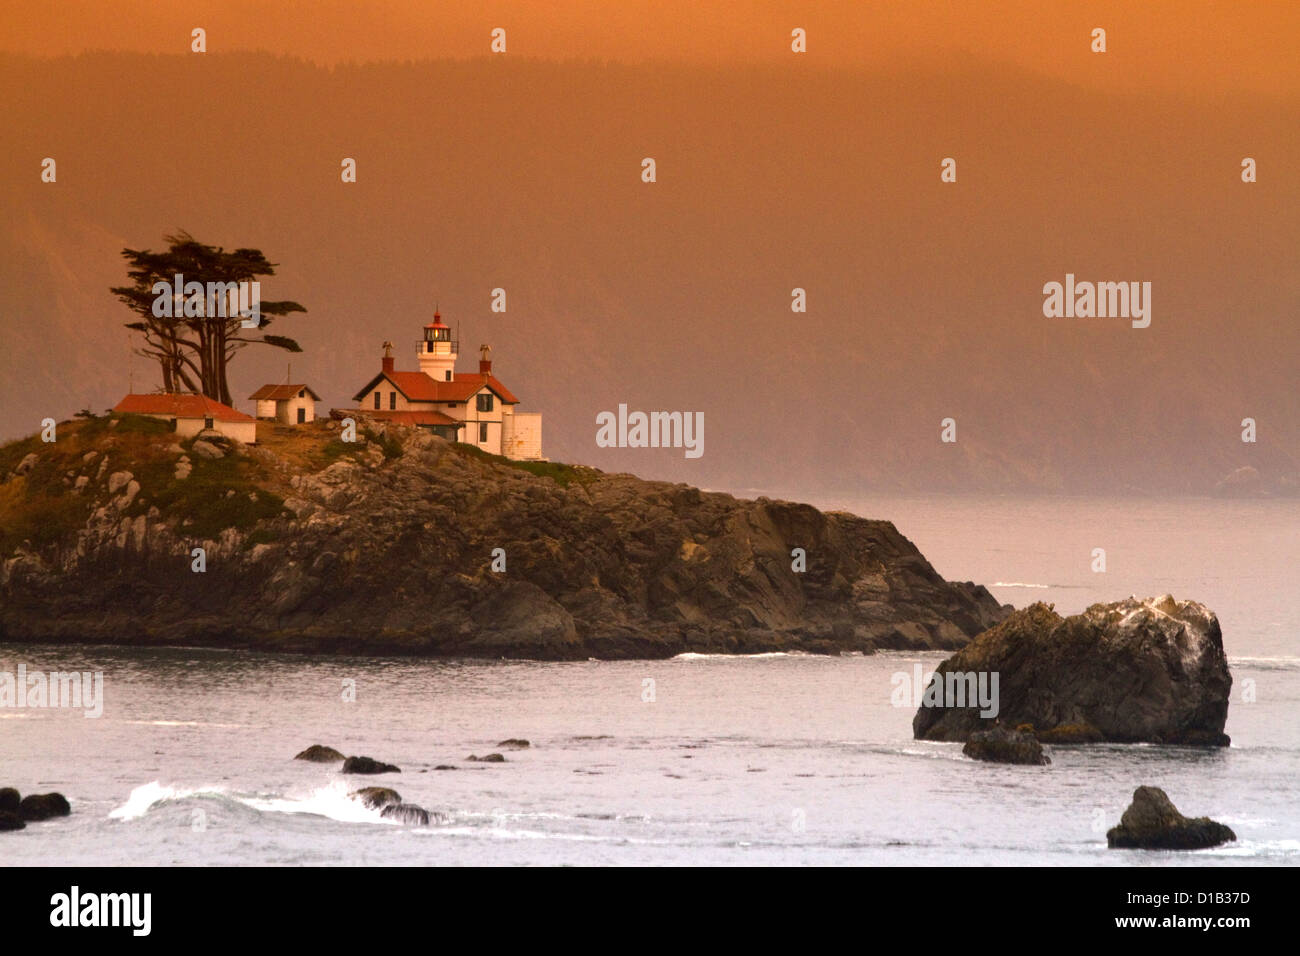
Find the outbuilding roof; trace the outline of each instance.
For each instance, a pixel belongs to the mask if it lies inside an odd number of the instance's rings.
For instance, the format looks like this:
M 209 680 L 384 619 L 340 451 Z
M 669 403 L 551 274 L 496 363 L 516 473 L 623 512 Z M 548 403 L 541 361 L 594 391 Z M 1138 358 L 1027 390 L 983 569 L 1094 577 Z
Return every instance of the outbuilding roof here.
M 289 400 L 297 397 L 298 393 L 304 390 L 310 394 L 313 400 L 320 401 L 320 397 L 307 384 L 282 384 L 280 385 L 265 385 L 249 396 L 249 400 Z
M 113 412 L 149 415 L 160 415 L 177 418 L 198 419 L 208 418 L 228 422 L 255 422 L 254 418 L 203 395 L 173 393 L 133 394 L 125 396 L 114 408 Z

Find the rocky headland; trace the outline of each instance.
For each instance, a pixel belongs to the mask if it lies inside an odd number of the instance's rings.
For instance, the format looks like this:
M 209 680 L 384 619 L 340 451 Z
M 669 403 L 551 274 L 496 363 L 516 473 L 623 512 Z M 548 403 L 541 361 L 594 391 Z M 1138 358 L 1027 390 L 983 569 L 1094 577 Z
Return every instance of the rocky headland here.
M 336 420 L 292 427 L 260 422 L 258 444 L 244 446 L 211 432 L 181 441 L 159 420 L 117 415 L 61 423 L 51 444 L 37 436 L 0 448 L 0 641 L 210 646 L 286 651 L 548 659 L 665 658 L 682 652 L 855 651 L 958 648 L 1011 613 L 979 585 L 945 581 L 893 524 L 766 498 L 750 500 L 578 466 L 507 461 L 417 430 L 360 419 L 355 443 L 342 441 Z M 797 570 L 793 549 L 802 549 L 807 569 Z

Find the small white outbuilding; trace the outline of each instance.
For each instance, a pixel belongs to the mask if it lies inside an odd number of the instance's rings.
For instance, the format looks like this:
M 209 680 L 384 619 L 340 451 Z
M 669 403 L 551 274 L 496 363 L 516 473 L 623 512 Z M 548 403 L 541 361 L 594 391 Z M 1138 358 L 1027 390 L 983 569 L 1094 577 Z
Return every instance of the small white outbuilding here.
M 235 440 L 248 444 L 256 443 L 256 419 L 212 399 L 196 394 L 154 393 L 150 394 L 127 394 L 113 409 L 114 413 L 143 415 L 167 421 L 179 437 L 190 437 L 204 430 L 214 430 Z
M 311 423 L 315 418 L 315 403 L 321 399 L 307 384 L 283 384 L 281 385 L 264 385 L 251 395 L 250 400 L 256 401 L 256 418 L 261 419 L 274 419 L 286 425 Z

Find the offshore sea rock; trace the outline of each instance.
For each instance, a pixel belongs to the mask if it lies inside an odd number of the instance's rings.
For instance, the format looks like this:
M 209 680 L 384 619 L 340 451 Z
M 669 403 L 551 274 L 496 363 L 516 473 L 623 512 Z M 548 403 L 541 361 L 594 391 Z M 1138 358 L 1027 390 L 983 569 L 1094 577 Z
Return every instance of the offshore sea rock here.
M 1201 603 L 1164 596 L 1142 600 L 1135 598 L 1091 606 L 1081 614 L 1063 618 L 1041 602 L 1011 615 L 939 665 L 934 679 L 944 681 L 947 674 L 996 674 L 998 678 L 997 716 L 1003 724 L 1032 732 L 1043 743 L 1070 743 L 1099 741 L 1224 746 L 1230 742 L 1224 731 L 1232 682 L 1216 615 Z M 964 741 L 974 732 L 988 728 L 988 720 L 967 700 L 960 706 L 946 700 L 939 706 L 921 706 L 914 718 L 913 729 L 916 739 Z
M 341 769 L 342 774 L 368 774 L 397 773 L 401 772 L 397 766 L 381 762 L 367 756 L 352 756 L 346 758 Z
M 366 808 L 377 809 L 402 803 L 402 797 L 393 789 L 381 787 L 366 787 L 350 793 L 348 797 L 359 800 Z
M 1179 812 L 1162 789 L 1149 786 L 1140 786 L 1134 792 L 1132 803 L 1124 813 L 1118 826 L 1108 831 L 1107 840 L 1109 848 L 1176 849 L 1203 849 L 1236 840 L 1236 835 L 1229 827 L 1205 817 L 1187 818 Z
M 19 807 L 18 814 L 22 820 L 29 822 L 37 822 L 59 816 L 65 816 L 70 815 L 71 811 L 70 805 L 64 796 L 58 793 L 32 794 L 23 798 Z
M 1015 764 L 1042 765 L 1049 764 L 1051 759 L 1043 753 L 1042 746 L 1034 736 L 1023 732 L 1001 727 L 973 732 L 963 748 L 963 754 L 976 760 Z
M 431 818 L 430 813 L 417 805 L 402 803 L 385 805 L 381 812 L 381 817 L 388 819 L 394 819 L 405 824 L 424 826 L 429 825 Z
M 296 755 L 293 759 L 321 763 L 343 761 L 346 757 L 340 752 L 327 746 L 319 745 L 312 745 Z

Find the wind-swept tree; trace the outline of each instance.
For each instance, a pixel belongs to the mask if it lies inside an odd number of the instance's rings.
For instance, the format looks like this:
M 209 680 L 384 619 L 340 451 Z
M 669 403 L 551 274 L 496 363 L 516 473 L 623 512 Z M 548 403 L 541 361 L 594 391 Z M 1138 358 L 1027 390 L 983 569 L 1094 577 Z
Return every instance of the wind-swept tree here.
M 260 301 L 253 319 L 227 307 L 227 296 L 210 292 L 213 288 L 235 290 L 240 284 L 275 274 L 275 268 L 258 249 L 240 248 L 230 251 L 198 242 L 186 232 L 163 236 L 169 247 L 164 251 L 122 249 L 132 284 L 109 290 L 140 317 L 125 326 L 142 334 L 143 343 L 136 351 L 159 362 L 165 391 L 193 391 L 226 404 L 231 404 L 226 367 L 238 351 L 252 344 L 263 344 L 293 352 L 302 351 L 294 339 L 266 333 L 272 318 L 307 310 L 295 301 Z M 177 276 L 183 276 L 183 288 L 203 291 L 185 292 L 178 301 L 171 291 Z

